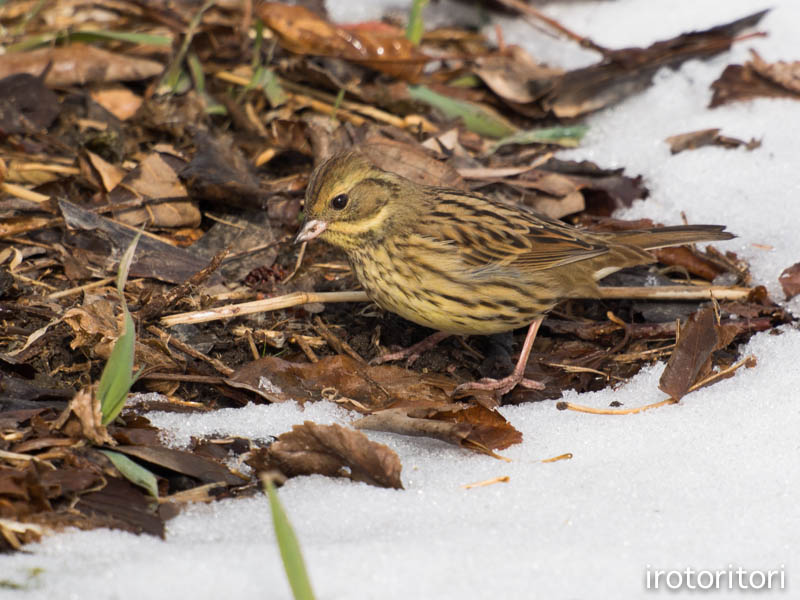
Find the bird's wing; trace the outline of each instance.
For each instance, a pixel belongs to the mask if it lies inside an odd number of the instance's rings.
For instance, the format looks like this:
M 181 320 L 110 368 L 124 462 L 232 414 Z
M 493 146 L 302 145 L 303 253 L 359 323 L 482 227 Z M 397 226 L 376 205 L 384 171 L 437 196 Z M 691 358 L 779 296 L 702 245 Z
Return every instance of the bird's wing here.
M 443 242 L 450 251 L 457 251 L 462 261 L 472 268 L 507 266 L 528 271 L 543 270 L 595 257 L 608 252 L 608 245 L 560 222 L 526 210 L 508 206 L 479 195 L 441 190 L 436 194 L 436 201 L 425 214 L 419 216 L 418 231 L 425 237 Z

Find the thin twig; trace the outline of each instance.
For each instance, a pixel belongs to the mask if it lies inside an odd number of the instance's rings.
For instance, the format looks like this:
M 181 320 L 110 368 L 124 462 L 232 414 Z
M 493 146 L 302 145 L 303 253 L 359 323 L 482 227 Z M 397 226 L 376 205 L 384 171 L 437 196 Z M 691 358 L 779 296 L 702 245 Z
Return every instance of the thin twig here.
M 311 303 L 358 302 L 366 302 L 370 300 L 364 291 L 345 291 L 343 292 L 326 292 L 322 293 L 308 292 L 297 292 L 272 298 L 237 304 L 228 305 L 211 309 L 190 312 L 167 316 L 161 319 L 161 323 L 166 326 L 172 326 L 183 323 L 197 323 L 213 321 L 251 314 L 283 309 Z
M 236 371 L 229 367 L 217 359 L 208 356 L 174 337 L 168 333 L 152 325 L 147 327 L 147 331 L 155 335 L 161 339 L 163 343 L 173 346 L 183 353 L 196 359 L 201 360 L 207 363 L 224 376 L 229 377 Z
M 47 296 L 49 299 L 53 300 L 67 296 L 77 294 L 87 290 L 92 289 L 106 285 L 114 281 L 116 277 L 108 277 L 87 284 L 52 293 Z
M 604 56 L 608 54 L 609 50 L 597 44 L 590 39 L 579 35 L 562 25 L 557 21 L 547 16 L 540 11 L 525 3 L 520 0 L 499 0 L 500 3 L 519 12 L 526 17 L 526 20 L 540 21 L 570 39 L 577 42 L 583 47 L 597 51 Z

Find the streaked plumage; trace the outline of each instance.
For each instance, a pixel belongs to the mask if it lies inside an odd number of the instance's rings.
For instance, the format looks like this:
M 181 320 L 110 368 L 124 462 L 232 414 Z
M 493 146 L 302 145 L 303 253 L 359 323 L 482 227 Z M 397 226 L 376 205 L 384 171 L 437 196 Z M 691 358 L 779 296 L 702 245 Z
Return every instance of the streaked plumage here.
M 530 324 L 561 300 L 570 297 L 591 297 L 597 294 L 596 281 L 621 268 L 653 262 L 649 249 L 701 241 L 725 240 L 734 237 L 719 226 L 683 226 L 613 233 L 595 233 L 577 229 L 539 214 L 498 202 L 482 195 L 417 184 L 395 174 L 378 169 L 357 151 L 335 156 L 315 170 L 306 192 L 306 221 L 297 239 L 302 241 L 318 237 L 344 250 L 361 285 L 378 305 L 420 325 L 455 334 L 490 334 L 511 330 Z

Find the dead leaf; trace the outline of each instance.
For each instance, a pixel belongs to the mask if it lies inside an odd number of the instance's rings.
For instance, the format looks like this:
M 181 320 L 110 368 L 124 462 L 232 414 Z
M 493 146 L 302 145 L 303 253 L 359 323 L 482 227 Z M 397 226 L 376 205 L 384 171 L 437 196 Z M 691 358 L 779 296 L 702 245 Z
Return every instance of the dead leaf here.
M 105 487 L 98 491 L 82 495 L 75 505 L 75 509 L 90 518 L 90 522 L 81 524 L 86 528 L 101 527 L 110 527 L 138 533 L 146 533 L 160 537 L 164 537 L 164 520 L 150 508 L 150 503 L 142 490 L 126 480 L 110 477 Z
M 111 164 L 98 155 L 92 152 L 87 150 L 87 155 L 92 165 L 99 175 L 105 191 L 110 192 L 125 178 L 127 171 Z
M 69 228 L 80 231 L 94 243 L 103 249 L 96 252 L 86 250 L 83 257 L 88 261 L 99 265 L 110 273 L 116 273 L 119 260 L 125 249 L 129 246 L 136 234 L 133 228 L 122 225 L 61 198 L 58 205 Z M 149 277 L 173 283 L 181 283 L 206 266 L 209 259 L 198 252 L 176 247 L 150 235 L 143 235 L 139 242 L 130 273 L 131 277 Z
M 53 424 L 54 429 L 65 429 L 66 434 L 71 436 L 70 417 L 74 416 L 79 426 L 79 433 L 94 444 L 113 446 L 117 444 L 108 433 L 106 426 L 102 424 L 102 414 L 99 400 L 96 395 L 96 384 L 77 392 L 65 410 Z
M 306 420 L 302 425 L 294 425 L 291 431 L 283 434 L 264 451 L 265 462 L 259 462 L 257 470 L 277 469 L 288 477 L 315 474 L 343 477 L 377 486 L 398 489 L 403 488 L 400 476 L 402 466 L 396 453 L 386 446 L 369 440 L 363 433 L 337 425 L 319 425 Z
M 783 270 L 779 277 L 779 280 L 787 300 L 791 299 L 800 293 L 800 263 L 795 263 L 795 264 Z
M 509 424 L 501 414 L 480 405 L 456 405 L 437 407 L 417 408 L 407 405 L 379 411 L 366 416 L 353 423 L 355 428 L 391 432 L 406 435 L 432 437 L 468 449 L 492 455 L 492 449 L 502 449 L 522 441 L 522 434 Z
M 690 387 L 711 372 L 711 354 L 716 350 L 726 347 L 736 335 L 735 328 L 728 325 L 718 325 L 713 308 L 704 308 L 691 316 L 681 328 L 678 342 L 660 379 L 659 388 L 676 400 L 680 400 L 688 391 Z
M 713 94 L 709 106 L 713 108 L 730 102 L 747 100 L 759 97 L 784 97 L 796 99 L 800 99 L 800 85 L 798 81 L 800 74 L 800 61 L 788 63 L 782 61 L 771 64 L 766 63 L 755 51 L 751 50 L 752 59 L 743 65 L 728 65 L 719 78 L 711 84 Z
M 468 187 L 464 180 L 455 169 L 443 162 L 435 159 L 419 147 L 407 143 L 395 141 L 385 137 L 373 135 L 365 138 L 359 149 L 367 157 L 378 167 L 396 173 L 420 184 L 451 187 L 467 191 Z
M 385 27 L 369 29 L 353 27 L 345 28 L 331 24 L 304 7 L 270 2 L 258 6 L 257 12 L 266 26 L 274 31 L 283 47 L 298 54 L 336 57 L 354 62 L 409 81 L 417 80 L 429 58 L 407 40 L 400 30 Z
M 115 450 L 122 453 L 185 475 L 193 477 L 204 483 L 214 483 L 223 482 L 228 485 L 240 485 L 247 482 L 218 462 L 190 452 L 159 446 L 149 446 L 136 445 L 132 446 L 117 446 Z
M 752 60 L 747 64 L 750 64 L 755 72 L 767 79 L 775 83 L 796 94 L 800 94 L 800 61 L 787 62 L 783 61 L 779 61 L 771 64 L 764 61 L 756 51 L 751 49 Z
M 669 40 L 657 42 L 645 49 L 633 48 L 611 51 L 601 63 L 568 72 L 553 82 L 553 89 L 541 101 L 542 106 L 561 118 L 572 118 L 607 106 L 648 87 L 657 70 L 665 66 L 676 67 L 687 60 L 713 56 L 728 49 L 736 36 L 743 30 L 756 25 L 768 11 L 761 11 L 732 22 L 702 31 L 687 33 Z
M 20 133 L 32 133 L 50 127 L 61 112 L 61 105 L 56 94 L 47 88 L 42 82 L 40 78 L 33 75 L 20 73 L 11 75 L 0 80 L 0 130 L 5 135 Z M 0 61 L 5 57 L 0 56 Z
M 132 117 L 139 109 L 143 103 L 143 99 L 128 88 L 120 85 L 108 86 L 92 90 L 89 94 L 93 100 L 118 119 L 124 121 Z
M 519 104 L 532 103 L 540 98 L 551 89 L 555 81 L 565 72 L 561 69 L 557 69 L 544 66 L 538 63 L 522 48 L 516 45 L 506 46 L 504 52 L 476 58 L 474 72 L 490 89 L 502 99 Z
M 753 138 L 748 142 L 739 139 L 720 135 L 720 128 L 713 128 L 670 136 L 665 140 L 670 146 L 671 154 L 676 154 L 686 150 L 693 150 L 702 147 L 711 145 L 726 148 L 735 148 L 743 145 L 747 150 L 752 150 L 760 146 L 761 142 Z
M 685 246 L 664 248 L 652 251 L 659 261 L 665 265 L 682 267 L 692 274 L 707 280 L 708 281 L 713 281 L 715 277 L 723 272 L 722 268 L 717 264 L 700 255 L 696 252 Z
M 45 78 L 45 84 L 51 87 L 63 87 L 90 82 L 119 81 L 138 81 L 163 73 L 164 65 L 153 60 L 110 52 L 99 48 L 78 43 L 65 46 L 43 48 L 27 52 L 10 53 L 0 56 L 0 78 L 13 74 L 24 73 L 37 76 L 44 72 L 49 64 L 53 63 Z
M 185 163 L 171 154 L 152 153 L 144 158 L 137 168 L 127 174 L 109 195 L 109 203 L 114 204 L 126 204 L 134 200 L 145 202 L 147 206 L 113 211 L 115 218 L 123 223 L 136 226 L 146 223 L 156 227 L 197 227 L 200 223 L 201 217 L 200 212 L 194 201 L 188 199 L 188 194 L 177 173 L 185 167 Z
M 233 376 L 226 380 L 230 385 L 250 390 L 273 402 L 279 402 L 293 399 L 298 401 L 319 400 L 325 391 L 326 397 L 345 403 L 354 400 L 366 410 L 383 408 L 395 401 L 450 403 L 449 393 L 456 387 L 456 382 L 444 375 L 425 375 L 390 365 L 370 366 L 361 364 L 349 356 L 339 355 L 321 358 L 317 363 L 291 363 L 275 357 L 264 357 L 240 367 Z

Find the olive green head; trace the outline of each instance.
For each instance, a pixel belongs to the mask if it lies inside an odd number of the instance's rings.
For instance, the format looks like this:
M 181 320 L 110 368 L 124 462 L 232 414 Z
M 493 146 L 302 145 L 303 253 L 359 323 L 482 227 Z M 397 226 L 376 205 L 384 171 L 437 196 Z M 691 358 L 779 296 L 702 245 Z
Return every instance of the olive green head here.
M 318 167 L 312 175 L 308 185 L 305 200 L 305 223 L 296 237 L 297 242 L 308 241 L 317 237 L 346 250 L 357 247 L 368 239 L 373 239 L 380 234 L 392 213 L 394 205 L 391 201 L 401 195 L 404 180 L 398 176 L 377 168 L 363 154 L 353 151 L 336 155 Z

